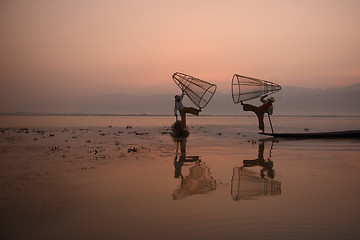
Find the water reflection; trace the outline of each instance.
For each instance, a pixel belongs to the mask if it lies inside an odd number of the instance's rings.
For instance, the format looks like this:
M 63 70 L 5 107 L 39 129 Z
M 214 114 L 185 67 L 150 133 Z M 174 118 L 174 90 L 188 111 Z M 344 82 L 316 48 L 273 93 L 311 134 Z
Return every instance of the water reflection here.
M 178 200 L 196 194 L 202 194 L 207 193 L 216 189 L 216 181 L 212 177 L 210 173 L 210 168 L 206 166 L 204 162 L 201 161 L 200 156 L 187 156 L 186 149 L 186 138 L 176 138 L 177 144 L 176 155 L 174 159 L 174 165 L 175 169 L 174 178 L 181 178 L 181 183 L 178 188 L 174 191 L 172 195 L 174 200 Z M 185 176 L 183 175 L 184 169 L 187 173 Z M 180 146 L 180 154 L 179 151 L 179 144 Z
M 260 140 L 258 151 L 258 158 L 251 160 L 243 160 L 243 167 L 233 167 L 233 174 L 231 182 L 231 194 L 234 201 L 243 200 L 247 200 L 256 199 L 261 196 L 276 195 L 281 195 L 281 182 L 274 180 L 275 174 L 273 161 L 271 159 L 271 155 L 273 147 L 274 141 L 271 142 L 271 146 L 269 152 L 269 157 L 265 160 L 264 158 L 265 140 Z M 252 168 L 257 169 L 260 167 L 260 172 L 254 172 Z

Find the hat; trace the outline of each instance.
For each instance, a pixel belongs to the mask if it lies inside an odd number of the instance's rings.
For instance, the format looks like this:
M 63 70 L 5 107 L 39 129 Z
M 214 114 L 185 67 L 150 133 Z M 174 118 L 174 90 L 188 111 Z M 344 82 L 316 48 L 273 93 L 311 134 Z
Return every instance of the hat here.
M 275 99 L 272 97 L 271 96 L 268 100 L 272 102 L 275 102 Z

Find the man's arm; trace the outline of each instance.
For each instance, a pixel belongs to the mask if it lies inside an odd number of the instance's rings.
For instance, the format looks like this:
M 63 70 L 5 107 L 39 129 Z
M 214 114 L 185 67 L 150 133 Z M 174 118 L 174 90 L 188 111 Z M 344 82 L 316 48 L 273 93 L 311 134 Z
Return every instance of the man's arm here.
M 273 113 L 273 106 L 270 106 L 267 112 L 268 112 L 269 115 L 272 115 Z
M 268 101 L 264 100 L 268 95 L 264 95 L 264 96 L 260 98 L 260 100 L 262 103 L 266 103 Z
M 182 94 L 180 96 L 181 101 L 182 100 L 185 94 L 184 90 L 182 90 Z

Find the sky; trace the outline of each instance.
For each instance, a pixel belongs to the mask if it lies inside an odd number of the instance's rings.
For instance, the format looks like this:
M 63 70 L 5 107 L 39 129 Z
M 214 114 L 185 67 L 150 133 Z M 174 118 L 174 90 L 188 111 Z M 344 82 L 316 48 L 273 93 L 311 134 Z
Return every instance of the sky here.
M 253 0 L 221 1 L 203 0 L 160 1 L 133 0 L 129 1 L 113 0 L 0 0 L 0 78 L 1 84 L 0 101 L 16 101 L 36 99 L 60 99 L 69 97 L 121 93 L 133 94 L 174 93 L 179 91 L 171 77 L 174 72 L 182 72 L 216 84 L 219 91 L 230 92 L 231 79 L 234 73 L 272 81 L 284 86 L 317 88 L 340 87 L 360 82 L 360 1 L 354 0 Z

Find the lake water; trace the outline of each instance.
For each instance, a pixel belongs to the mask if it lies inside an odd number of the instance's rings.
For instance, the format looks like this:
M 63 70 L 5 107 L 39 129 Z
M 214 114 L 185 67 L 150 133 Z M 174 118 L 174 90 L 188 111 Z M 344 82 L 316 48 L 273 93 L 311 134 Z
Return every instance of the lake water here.
M 275 140 L 258 135 L 256 119 L 252 117 L 189 117 L 190 134 L 188 138 L 176 141 L 168 135 L 159 133 L 169 128 L 173 121 L 173 117 L 134 116 L 124 117 L 33 116 L 29 117 L 13 116 L 1 116 L 0 121 L 0 128 L 90 128 L 101 129 L 103 133 L 121 130 L 130 125 L 138 131 L 147 131 L 146 136 L 138 136 L 144 142 L 148 141 L 160 147 L 161 155 L 143 154 L 129 161 L 113 159 L 93 172 L 88 172 L 75 179 L 70 179 L 77 190 L 72 192 L 73 196 L 62 205 L 57 217 L 49 222 L 35 226 L 37 234 L 43 231 L 45 236 L 61 239 L 360 239 L 360 186 L 360 140 Z M 272 122 L 275 132 L 286 132 L 323 131 L 350 130 L 360 129 L 360 117 L 272 117 Z M 106 150 L 110 148 L 105 143 L 101 146 Z M 266 131 L 270 131 L 269 125 L 266 121 Z
M 166 116 L 0 116 L 0 128 L 13 127 L 25 127 L 32 128 L 37 127 L 41 128 L 58 127 L 105 127 L 109 126 L 118 127 L 124 127 L 128 125 L 139 127 L 168 127 L 175 121 L 174 117 Z M 333 131 L 350 130 L 356 130 L 360 129 L 360 117 L 305 117 L 273 116 L 270 120 L 275 132 L 304 132 L 305 130 L 309 132 Z M 220 131 L 224 129 L 231 129 L 237 132 L 241 131 L 247 134 L 256 135 L 259 130 L 257 128 L 257 121 L 256 117 L 250 116 L 227 116 L 223 117 L 209 116 L 201 116 L 195 117 L 189 116 L 187 124 L 191 127 L 205 127 L 218 128 Z M 270 122 L 266 115 L 264 119 L 266 132 L 271 132 Z

